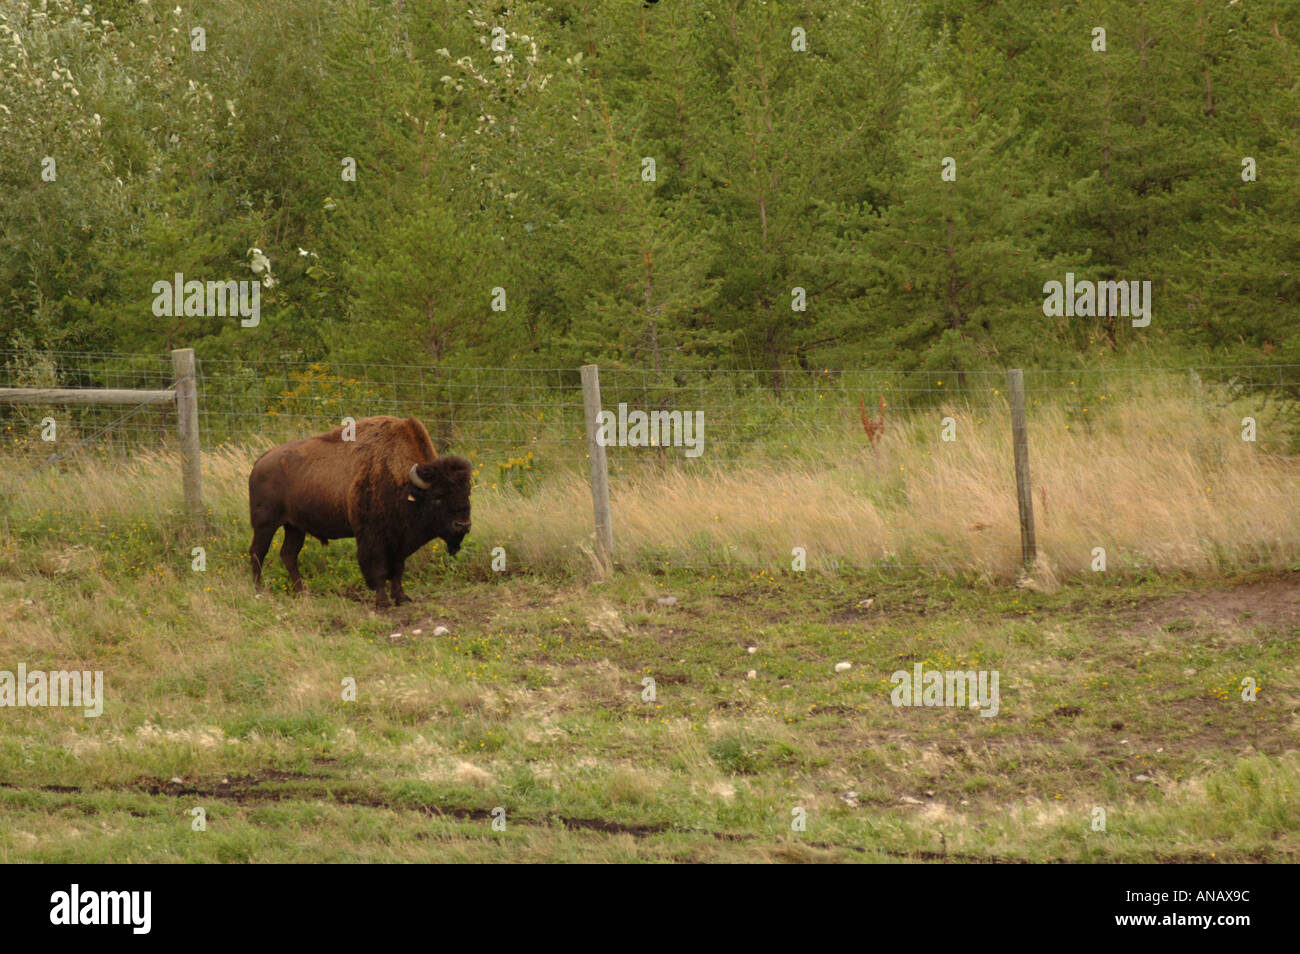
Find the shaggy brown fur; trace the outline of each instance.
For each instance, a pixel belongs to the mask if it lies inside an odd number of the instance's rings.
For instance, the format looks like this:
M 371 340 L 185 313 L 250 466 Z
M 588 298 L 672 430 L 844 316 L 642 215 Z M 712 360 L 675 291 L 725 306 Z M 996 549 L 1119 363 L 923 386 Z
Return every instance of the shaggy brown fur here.
M 280 554 L 296 591 L 304 589 L 296 558 L 308 534 L 326 543 L 331 539 L 356 537 L 359 564 L 367 585 L 377 593 L 377 606 L 387 606 L 386 582 L 394 603 L 410 601 L 401 588 L 405 559 L 434 537 L 443 538 L 453 556 L 470 528 L 470 462 L 459 456 L 438 457 L 424 425 L 415 418 L 377 416 L 355 422 L 355 440 L 344 440 L 344 428 L 275 447 L 257 460 L 249 477 L 250 518 L 254 533 L 250 552 L 254 583 L 260 587 L 263 561 L 278 527 L 286 528 Z M 422 488 L 410 477 L 414 465 L 419 482 L 429 486 Z

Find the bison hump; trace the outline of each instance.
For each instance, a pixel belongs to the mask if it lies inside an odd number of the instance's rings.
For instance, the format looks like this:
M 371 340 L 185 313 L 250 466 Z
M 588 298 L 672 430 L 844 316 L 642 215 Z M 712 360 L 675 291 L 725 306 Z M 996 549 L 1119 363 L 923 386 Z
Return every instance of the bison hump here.
M 437 456 L 430 437 L 423 423 L 416 418 L 377 417 L 368 420 L 375 422 L 369 436 L 375 442 L 372 446 L 382 460 L 393 483 L 398 486 L 405 485 L 412 464 L 433 462 Z M 362 438 L 358 426 L 358 440 Z

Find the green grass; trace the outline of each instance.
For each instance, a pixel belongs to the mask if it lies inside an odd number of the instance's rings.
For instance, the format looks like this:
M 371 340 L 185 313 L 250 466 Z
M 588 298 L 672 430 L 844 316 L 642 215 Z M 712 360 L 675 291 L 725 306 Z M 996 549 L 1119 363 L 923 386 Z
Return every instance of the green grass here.
M 103 529 L 69 560 L 51 559 L 49 534 L 9 535 L 0 551 L 0 669 L 103 669 L 108 700 L 102 718 L 54 708 L 0 710 L 0 861 L 758 861 L 839 860 L 1294 861 L 1300 853 L 1300 760 L 1294 755 L 1296 664 L 1295 576 L 1125 580 L 1072 585 L 1047 593 L 906 573 L 830 576 L 759 571 L 631 573 L 596 582 L 571 575 L 491 574 L 485 549 L 450 570 L 437 555 L 416 562 L 407 585 L 420 602 L 379 616 L 361 598 L 352 542 L 308 546 L 303 566 L 314 591 L 305 598 L 251 591 L 236 529 L 223 527 L 211 540 L 206 573 L 190 571 L 188 555 L 159 561 L 159 539 L 124 527 Z M 921 661 L 927 668 L 996 668 L 1001 674 L 1001 711 L 991 720 L 965 710 L 892 707 L 889 674 Z M 1248 675 L 1261 686 L 1257 702 L 1243 702 L 1236 687 Z M 206 811 L 207 831 L 192 831 L 192 808 Z M 1107 811 L 1107 831 L 1091 830 L 1095 807 Z M 342 701 L 344 679 L 356 680 L 357 702 Z M 791 830 L 793 809 L 806 810 L 806 831 Z M 492 829 L 495 808 L 505 809 L 505 831 Z M 643 699 L 645 678 L 655 679 L 655 699 Z M 284 575 L 276 562 L 267 571 L 278 588 Z
M 307 544 L 300 562 L 311 592 L 295 599 L 273 549 L 261 595 L 248 583 L 247 475 L 256 447 L 204 452 L 207 529 L 195 535 L 182 524 L 175 453 L 145 450 L 129 458 L 85 456 L 20 478 L 0 498 L 0 670 L 102 669 L 108 701 L 98 720 L 64 709 L 0 708 L 0 861 L 835 860 L 1294 861 L 1300 853 L 1300 761 L 1295 752 L 1300 600 L 1295 461 L 1239 440 L 1240 412 L 1172 396 L 1108 402 L 1080 427 L 1079 411 L 1042 406 L 1031 419 L 1040 562 L 1023 580 L 1005 422 L 958 410 L 960 442 L 944 445 L 926 415 L 893 415 L 879 444 L 865 445 L 855 408 L 830 430 L 792 430 L 770 459 L 613 475 L 619 572 L 595 571 L 586 478 L 548 466 L 546 447 L 506 469 L 482 460 L 474 491 L 474 530 L 457 560 L 433 544 L 408 562 L 407 590 L 421 602 L 377 615 L 361 583 L 352 540 Z M 998 670 L 999 715 L 949 708 L 894 708 L 890 675 L 919 663 L 927 670 Z M 1109 551 L 1107 572 L 1091 572 L 1093 546 Z M 807 548 L 808 572 L 790 570 L 793 547 Z M 508 572 L 490 570 L 495 546 L 508 553 Z M 1193 448 L 1167 437 L 1181 432 L 1207 435 Z M 1241 699 L 1244 678 L 1260 687 L 1255 702 Z M 202 808 L 208 830 L 192 831 L 192 810 Z M 1106 831 L 1092 830 L 1095 809 L 1106 811 Z

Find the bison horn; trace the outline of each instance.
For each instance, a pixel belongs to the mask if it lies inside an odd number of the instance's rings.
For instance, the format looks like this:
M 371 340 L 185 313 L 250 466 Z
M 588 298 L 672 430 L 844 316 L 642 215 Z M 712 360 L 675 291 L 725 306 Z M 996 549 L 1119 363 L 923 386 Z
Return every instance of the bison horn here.
M 411 482 L 418 488 L 424 490 L 429 489 L 431 485 L 427 482 L 421 479 L 418 474 L 418 464 L 413 464 L 410 470 L 409 475 Z

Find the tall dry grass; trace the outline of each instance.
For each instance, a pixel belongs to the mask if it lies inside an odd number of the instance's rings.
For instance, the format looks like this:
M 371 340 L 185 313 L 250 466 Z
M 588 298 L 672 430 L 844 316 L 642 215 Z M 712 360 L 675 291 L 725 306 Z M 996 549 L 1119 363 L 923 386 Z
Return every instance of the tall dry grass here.
M 1020 573 L 1020 542 L 1009 423 L 1004 413 L 956 408 L 888 418 L 884 434 L 873 447 L 847 417 L 842 434 L 790 434 L 783 447 L 796 450 L 731 466 L 709 454 L 682 466 L 631 466 L 637 451 L 617 448 L 612 454 L 627 465 L 615 473 L 612 491 L 616 548 L 623 565 L 693 567 L 735 565 L 779 571 L 791 567 L 793 548 L 804 547 L 809 571 L 884 564 L 1012 580 Z M 1151 391 L 1087 408 L 1032 406 L 1028 433 L 1040 556 L 1033 577 L 1043 583 L 1089 573 L 1097 546 L 1105 549 L 1108 569 L 1202 572 L 1237 567 L 1288 567 L 1300 560 L 1300 463 L 1264 448 L 1281 446 L 1278 420 L 1257 415 L 1261 435 L 1273 434 L 1274 444 L 1241 440 L 1242 406 L 1155 386 Z M 0 534 L 9 536 L 58 507 L 66 530 L 125 520 L 174 533 L 181 503 L 178 462 L 172 453 L 153 451 L 122 462 L 87 461 L 71 473 L 42 472 L 12 488 L 0 512 Z M 558 470 L 523 492 L 479 475 L 474 496 L 474 559 L 487 563 L 490 548 L 504 546 L 513 567 L 585 572 L 592 568 L 593 527 L 586 475 Z M 261 448 L 229 447 L 204 455 L 204 493 L 220 533 L 246 524 L 246 477 Z M 956 441 L 940 440 L 943 417 L 954 418 Z

